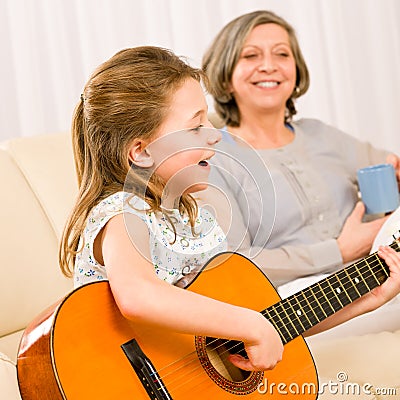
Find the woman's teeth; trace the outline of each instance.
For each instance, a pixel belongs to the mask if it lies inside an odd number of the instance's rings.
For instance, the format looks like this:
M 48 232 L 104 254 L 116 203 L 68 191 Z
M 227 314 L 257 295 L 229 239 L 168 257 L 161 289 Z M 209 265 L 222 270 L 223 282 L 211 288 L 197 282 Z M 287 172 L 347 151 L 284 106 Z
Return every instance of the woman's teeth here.
M 255 84 L 258 86 L 268 88 L 274 87 L 278 85 L 280 83 L 276 82 L 269 81 L 267 82 L 259 82 Z

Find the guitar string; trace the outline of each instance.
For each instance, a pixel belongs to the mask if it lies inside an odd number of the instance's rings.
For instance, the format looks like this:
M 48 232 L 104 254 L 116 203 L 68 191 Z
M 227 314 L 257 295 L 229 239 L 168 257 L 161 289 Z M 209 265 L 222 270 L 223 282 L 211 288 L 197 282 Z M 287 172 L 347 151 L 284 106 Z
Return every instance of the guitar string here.
M 188 371 L 189 373 L 194 372 L 198 372 L 195 370 L 200 369 L 197 365 L 194 370 L 193 368 L 192 371 Z M 192 380 L 197 376 L 195 376 L 190 379 L 186 378 L 185 380 L 184 383 L 185 385 L 188 381 Z M 176 388 L 182 386 L 182 384 L 179 385 L 174 388 Z M 373 276 L 373 274 L 371 274 L 367 279 Z M 218 368 L 218 364 L 217 366 L 214 366 L 214 368 Z M 170 382 L 169 385 L 170 386 L 172 382 Z M 376 266 L 377 265 L 373 265 L 372 267 Z M 233 346 L 234 347 L 237 345 Z M 377 261 L 379 261 L 378 259 Z M 368 268 L 367 266 L 366 268 Z M 228 349 L 227 351 L 229 351 Z M 198 373 L 197 375 L 199 375 Z M 201 368 L 202 370 L 202 367 Z M 176 380 L 175 381 L 176 383 Z
M 209 379 L 204 373 L 202 366 L 198 366 L 193 369 L 185 372 L 183 375 L 181 373 L 179 379 L 173 379 L 169 382 L 167 386 L 172 390 L 177 390 L 183 386 L 188 387 L 195 379 L 198 384 L 198 380 L 200 376 L 205 376 L 200 379 L 204 380 Z M 212 364 L 212 368 L 216 369 L 218 375 L 221 370 L 220 365 L 225 365 L 221 362 L 215 362 Z M 246 379 L 240 379 L 241 381 Z M 228 380 L 229 382 L 229 377 Z
M 317 298 L 317 301 L 312 300 L 311 303 L 307 303 L 307 304 L 311 305 L 314 303 L 322 304 L 318 301 L 318 300 L 323 298 L 324 297 L 321 297 Z M 219 340 L 221 339 L 215 339 L 215 340 L 209 343 L 209 345 L 213 344 L 214 342 Z M 378 265 L 379 265 L 379 261 L 378 263 L 373 265 L 371 263 L 370 266 L 374 267 Z M 299 291 L 301 292 L 295 293 L 298 294 L 310 288 L 304 288 L 306 289 Z M 326 277 L 329 279 L 334 278 L 333 274 L 332 276 Z M 300 300 L 299 303 L 301 304 L 305 302 L 304 300 Z M 331 297 L 331 299 L 335 299 L 336 297 L 336 295 L 335 295 Z M 292 315 L 296 316 L 297 315 L 292 312 Z M 374 275 L 370 275 L 367 279 Z M 283 299 L 282 302 L 288 299 L 286 298 L 287 299 Z M 319 293 L 321 293 L 321 290 L 318 290 Z M 356 271 L 357 276 L 356 277 L 358 276 L 358 272 Z M 264 316 L 265 314 L 264 312 L 264 314 L 261 312 Z M 365 268 L 368 269 L 368 266 Z M 323 281 L 327 278 L 324 278 Z M 271 307 L 274 306 L 273 304 Z M 169 367 L 169 364 L 168 366 L 165 367 Z M 360 272 L 362 271 L 360 270 L 359 270 Z
M 179 381 L 176 379 L 168 383 L 168 387 L 173 389 L 175 390 L 183 385 L 185 385 L 197 377 L 203 372 L 203 369 L 200 364 L 200 366 L 196 365 L 191 371 L 185 371 L 185 376 L 180 375 L 179 377 Z M 218 370 L 219 365 L 217 364 L 219 363 L 214 363 L 213 367 L 217 369 Z M 197 357 L 192 361 L 198 361 Z M 171 372 L 172 373 L 176 372 L 176 370 Z M 369 277 L 373 276 L 372 273 Z M 206 377 L 206 375 L 204 379 L 205 381 Z M 181 367 L 181 368 L 185 366 L 185 365 Z M 195 373 L 194 377 L 193 373 Z
M 164 375 L 161 379 L 165 379 L 169 375 L 176 372 L 180 369 L 185 367 L 191 363 L 198 360 L 196 352 L 192 352 L 179 360 L 177 360 L 170 364 L 160 369 L 158 372 L 165 370 L 191 356 L 196 355 L 194 358 L 187 363 L 179 367 L 179 368 Z M 382 262 L 380 258 L 378 260 L 375 256 L 374 262 L 365 264 L 363 259 L 358 262 L 353 264 L 348 267 L 356 267 L 356 264 L 364 264 L 362 268 L 368 270 L 377 266 L 378 265 L 382 267 Z M 336 299 L 336 295 L 334 295 L 329 298 L 325 296 L 319 297 L 312 296 L 317 299 L 309 302 L 309 306 L 317 303 L 320 305 L 325 304 L 329 304 L 329 300 Z M 229 352 L 234 348 L 243 344 L 240 342 L 222 352 L 221 354 Z M 361 269 L 350 272 L 357 277 L 362 273 Z M 366 280 L 377 275 L 371 272 L 369 276 L 365 276 L 363 280 Z M 286 313 L 287 316 L 295 316 L 295 318 L 298 318 L 294 312 L 289 310 L 290 314 Z M 326 278 L 326 280 L 334 278 L 338 273 L 343 272 L 343 269 L 336 274 L 330 276 Z M 318 315 L 322 317 L 319 321 L 325 318 L 322 313 L 317 311 Z M 197 364 L 192 371 L 186 371 L 190 373 L 194 371 L 200 367 Z M 216 349 L 231 341 L 227 340 L 225 342 L 215 348 Z M 224 340 L 222 339 L 216 339 L 206 345 L 209 346 L 213 343 L 218 340 Z M 315 294 L 321 294 L 321 288 L 319 288 Z M 367 284 L 365 284 L 369 292 L 370 290 Z M 368 257 L 370 258 L 376 254 L 375 253 Z M 260 312 L 265 316 L 267 313 Z M 322 299 L 322 302 L 318 301 Z M 300 300 L 300 304 L 303 302 Z M 290 333 L 289 336 L 293 336 Z M 310 289 L 307 288 L 303 290 Z
M 202 390 L 204 390 L 204 386 L 203 386 L 205 382 L 210 383 L 210 382 L 214 384 L 214 382 L 210 380 L 209 376 L 208 375 L 203 373 L 204 374 L 197 374 L 197 375 L 185 380 L 184 382 L 177 385 L 172 389 L 172 391 L 176 391 L 177 389 L 181 388 L 185 385 L 190 384 L 190 381 L 192 381 L 197 378 L 201 377 L 201 379 L 197 379 L 195 385 L 196 386 L 191 386 L 184 389 L 188 389 L 183 393 L 179 393 L 182 395 L 186 392 L 190 393 L 190 397 L 194 396 L 193 395 L 193 388 L 197 386 L 197 387 L 201 386 Z M 298 378 L 298 375 L 295 371 L 293 374 L 285 376 L 285 380 L 289 382 L 296 382 L 296 378 Z M 307 369 L 315 369 L 314 362 L 311 367 L 310 364 Z M 245 393 L 235 393 L 238 394 L 242 395 Z M 245 382 L 243 381 L 239 381 L 238 383 Z M 246 371 L 250 373 L 253 371 Z M 303 372 L 307 370 L 303 369 Z M 318 378 L 316 378 L 316 379 L 318 383 Z
M 321 304 L 318 300 L 322 299 L 324 300 L 323 303 L 326 303 L 325 298 L 326 297 L 320 297 L 315 301 L 312 302 Z M 239 342 L 230 348 L 226 350 L 226 352 L 230 351 L 233 348 L 242 344 Z M 175 372 L 177 370 L 174 370 L 168 374 L 164 375 L 164 378 L 168 375 Z M 223 342 L 221 345 L 222 346 L 231 341 L 226 340 L 224 344 Z M 379 264 L 379 259 L 377 264 L 376 262 L 375 265 L 372 265 L 372 268 Z M 196 357 L 190 362 L 197 361 L 197 357 Z M 367 279 L 375 275 L 371 274 L 370 275 L 370 276 L 365 278 Z M 175 364 L 179 361 L 181 361 L 182 360 L 178 360 L 171 364 Z M 182 359 L 186 358 L 191 355 L 187 355 Z M 189 364 L 187 364 L 180 367 L 181 368 L 182 368 Z M 194 352 L 190 353 L 193 354 L 197 354 Z M 321 313 L 318 314 L 323 317 Z M 194 368 L 196 369 L 199 367 L 197 366 Z M 160 370 L 160 371 L 165 369 L 166 367 Z M 221 339 L 215 339 L 218 340 L 223 340 Z M 368 267 L 364 267 L 367 269 L 368 269 Z M 189 373 L 193 371 L 188 371 Z M 320 290 L 317 291 L 320 292 Z M 210 345 L 209 343 L 208 346 Z
M 311 302 L 310 304 L 315 303 L 321 304 L 325 304 L 329 302 L 325 301 L 326 297 L 326 296 L 322 296 L 324 297 L 316 297 L 316 300 Z M 209 346 L 215 342 L 215 340 L 223 340 L 221 339 L 215 339 L 210 343 L 206 346 Z M 215 349 L 216 349 L 221 346 L 224 346 L 225 344 L 226 342 L 230 342 L 231 341 L 226 341 L 225 343 L 223 343 L 219 346 L 215 347 Z M 235 347 L 241 344 L 240 342 L 239 342 L 229 349 L 228 350 L 228 351 L 234 347 Z M 292 310 L 289 315 L 296 316 L 296 315 Z M 336 299 L 335 298 L 335 296 L 331 296 L 328 300 Z M 267 313 L 261 312 L 261 314 L 265 316 L 266 314 Z M 317 300 L 321 300 L 322 298 L 324 301 L 322 302 L 321 302 Z M 320 311 L 319 314 L 319 315 L 323 317 Z M 372 273 L 367 279 L 374 275 L 372 275 Z M 318 290 L 318 292 L 321 292 L 321 290 Z M 302 301 L 301 299 L 300 304 Z
M 320 298 L 316 298 L 316 301 L 312 301 L 312 303 L 317 303 L 321 304 L 318 300 L 322 299 L 324 300 L 323 303 L 327 303 L 324 297 L 318 297 Z M 373 268 L 377 265 L 380 264 L 379 260 L 374 260 L 379 262 L 372 264 L 369 265 Z M 232 348 L 237 346 L 242 344 L 240 342 L 236 344 Z M 371 274 L 369 275 L 371 276 L 367 277 L 365 278 L 368 279 L 373 276 L 375 275 Z M 230 341 L 226 341 L 226 342 L 221 344 L 221 346 L 224 346 L 224 344 Z M 173 362 L 172 365 L 175 364 L 180 360 Z M 165 369 L 170 366 L 168 366 L 163 368 L 160 371 Z M 193 360 L 191 361 L 196 361 L 197 359 L 197 357 Z M 214 341 L 210 343 L 209 342 L 208 346 L 214 342 Z M 183 359 L 191 355 L 190 354 L 186 356 Z M 366 266 L 365 269 L 367 269 L 370 267 Z M 319 294 L 321 291 L 322 290 L 318 290 Z M 321 313 L 318 314 L 323 317 Z M 228 351 L 232 350 L 230 349 L 226 350 Z M 195 354 L 195 352 L 190 353 L 193 354 Z M 223 340 L 221 339 L 215 339 L 218 340 Z M 335 297 L 331 297 L 331 299 L 333 298 Z M 183 365 L 181 368 L 184 367 Z M 165 374 L 164 377 L 166 376 Z
M 353 265 L 349 269 L 344 269 L 319 281 L 307 288 L 284 299 L 279 303 L 268 308 L 265 314 L 267 314 L 269 309 L 280 317 L 282 323 L 291 338 L 293 336 L 287 327 L 283 320 L 288 320 L 289 322 L 298 320 L 302 326 L 307 325 L 307 321 L 310 323 L 310 327 L 314 325 L 310 320 L 316 319 L 318 323 L 321 319 L 332 314 L 330 308 L 334 313 L 346 305 L 354 301 L 349 295 L 353 290 L 356 298 L 360 297 L 372 289 L 368 285 L 367 280 L 373 277 L 378 285 L 381 284 L 376 277 L 376 272 L 370 271 L 372 274 L 367 277 L 362 272 L 357 266 Z M 313 297 L 322 293 L 327 301 L 320 302 L 321 297 L 317 298 L 319 304 L 324 305 L 328 304 L 330 307 L 320 307 L 321 310 L 310 307 L 315 301 L 309 302 L 305 294 L 307 291 L 311 293 Z M 381 259 L 376 256 L 373 262 L 362 266 L 367 270 L 379 266 L 381 274 L 385 273 L 387 277 L 388 275 L 382 267 L 383 265 Z M 304 303 L 306 302 L 313 314 L 308 311 L 304 312 Z M 284 312 L 280 314 L 276 311 L 278 307 L 282 308 Z M 295 325 L 297 324 L 292 322 L 294 331 L 298 334 Z M 363 283 L 364 291 L 359 285 Z M 304 317 L 307 319 L 302 321 L 300 317 Z M 338 309 L 335 308 L 335 304 L 339 305 Z M 287 309 L 284 308 L 283 303 L 286 304 Z M 293 307 L 293 302 L 298 303 Z M 344 293 L 347 297 L 343 298 Z M 364 261 L 358 262 L 364 264 Z M 303 296 L 305 300 L 299 297 Z

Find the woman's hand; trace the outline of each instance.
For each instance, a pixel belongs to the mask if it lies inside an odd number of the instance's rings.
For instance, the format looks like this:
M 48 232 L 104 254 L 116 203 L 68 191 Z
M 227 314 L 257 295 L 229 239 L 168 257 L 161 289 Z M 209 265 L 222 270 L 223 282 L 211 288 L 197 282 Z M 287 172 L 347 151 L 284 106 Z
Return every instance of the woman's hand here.
M 268 320 L 260 314 L 259 314 L 262 319 L 260 322 L 259 327 L 249 327 L 250 330 L 256 329 L 259 333 L 256 340 L 248 341 L 249 342 L 243 341 L 248 358 L 245 358 L 238 354 L 233 354 L 229 356 L 229 360 L 237 367 L 243 370 L 252 371 L 262 371 L 274 368 L 278 362 L 282 360 L 283 348 L 282 342 L 276 330 Z
M 362 202 L 358 202 L 352 212 L 347 219 L 337 240 L 338 245 L 341 252 L 343 261 L 344 263 L 351 262 L 368 255 L 377 234 L 385 221 L 387 220 L 388 216 L 368 222 L 362 222 L 365 211 L 365 207 Z
M 393 154 L 389 154 L 386 159 L 386 162 L 393 165 L 393 166 L 395 170 L 397 181 L 399 185 L 399 189 L 400 187 L 400 159 L 397 155 Z

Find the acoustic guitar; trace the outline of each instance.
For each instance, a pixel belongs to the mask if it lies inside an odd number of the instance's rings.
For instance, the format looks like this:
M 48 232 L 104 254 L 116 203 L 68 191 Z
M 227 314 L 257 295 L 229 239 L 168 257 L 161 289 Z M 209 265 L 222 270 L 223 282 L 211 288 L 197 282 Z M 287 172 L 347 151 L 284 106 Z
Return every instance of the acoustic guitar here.
M 282 300 L 266 277 L 250 260 L 239 254 L 227 252 L 212 258 L 186 289 L 226 302 L 260 311 L 276 328 L 284 344 L 283 360 L 272 370 L 261 372 L 246 372 L 235 367 L 226 358 L 231 353 L 245 354 L 242 343 L 214 338 L 179 334 L 156 327 L 134 324 L 123 317 L 115 303 L 107 281 L 100 281 L 80 287 L 37 317 L 26 329 L 21 340 L 17 363 L 19 387 L 23 400 L 106 400 L 139 400 L 143 399 L 164 400 L 168 399 L 181 400 L 270 399 L 316 399 L 318 395 L 318 379 L 314 363 L 302 333 L 384 282 L 388 276 L 388 267 L 375 253 Z M 398 242 L 394 241 L 390 246 L 399 252 Z M 180 313 L 178 308 L 170 312 Z

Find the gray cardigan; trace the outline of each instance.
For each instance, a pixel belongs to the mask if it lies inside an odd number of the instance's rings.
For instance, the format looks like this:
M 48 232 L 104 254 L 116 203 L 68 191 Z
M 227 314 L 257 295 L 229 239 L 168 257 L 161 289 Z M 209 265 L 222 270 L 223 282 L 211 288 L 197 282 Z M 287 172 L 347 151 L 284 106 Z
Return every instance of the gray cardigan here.
M 336 240 L 346 219 L 359 199 L 356 173 L 357 169 L 370 165 L 384 162 L 388 152 L 377 149 L 333 127 L 313 119 L 304 119 L 291 123 L 295 133 L 295 140 L 282 148 L 257 150 L 238 145 L 226 131 L 217 149 L 217 154 L 212 160 L 213 167 L 210 176 L 210 187 L 203 193 L 199 193 L 200 201 L 214 208 L 218 222 L 226 230 L 230 249 L 245 254 L 257 264 L 274 284 L 279 285 L 296 278 L 312 274 L 330 272 L 342 266 L 342 258 Z

